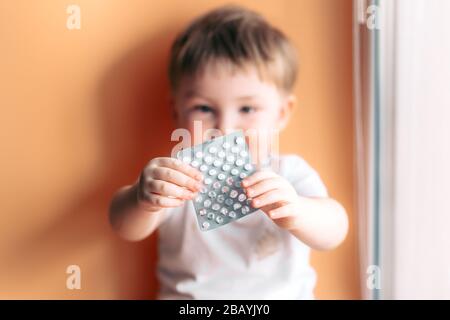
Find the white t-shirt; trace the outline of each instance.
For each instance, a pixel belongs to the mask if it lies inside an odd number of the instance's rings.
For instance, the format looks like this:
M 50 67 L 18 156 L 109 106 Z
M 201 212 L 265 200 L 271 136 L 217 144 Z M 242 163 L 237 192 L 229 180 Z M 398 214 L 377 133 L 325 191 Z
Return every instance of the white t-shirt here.
M 192 201 L 187 201 L 184 206 L 170 210 L 168 217 L 159 227 L 159 257 L 157 273 L 160 284 L 159 299 L 312 299 L 316 280 L 316 275 L 309 263 L 310 249 L 290 233 L 279 227 L 262 211 L 258 211 L 220 228 L 205 232 L 199 230 Z M 281 156 L 277 172 L 291 183 L 299 195 L 313 197 L 327 197 L 327 190 L 316 171 L 303 159 L 295 155 Z

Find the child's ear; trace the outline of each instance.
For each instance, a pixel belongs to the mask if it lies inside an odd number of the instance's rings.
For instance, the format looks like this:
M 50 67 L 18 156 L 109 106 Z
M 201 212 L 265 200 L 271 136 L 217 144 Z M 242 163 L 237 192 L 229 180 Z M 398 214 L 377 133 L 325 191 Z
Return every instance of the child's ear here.
M 293 110 L 296 104 L 297 100 L 296 96 L 294 94 L 290 94 L 283 98 L 284 99 L 280 109 L 278 125 L 278 130 L 283 130 L 287 125 L 291 116 Z

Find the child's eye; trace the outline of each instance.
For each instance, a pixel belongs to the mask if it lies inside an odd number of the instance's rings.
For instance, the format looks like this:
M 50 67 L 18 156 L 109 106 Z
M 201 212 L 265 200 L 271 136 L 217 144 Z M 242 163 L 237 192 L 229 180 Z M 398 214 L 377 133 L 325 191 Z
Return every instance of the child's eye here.
M 252 113 L 256 111 L 256 108 L 249 106 L 244 106 L 240 108 L 240 112 L 245 113 Z
M 198 105 L 193 108 L 195 110 L 193 111 L 198 111 L 203 113 L 207 113 L 215 111 L 210 107 L 206 105 Z

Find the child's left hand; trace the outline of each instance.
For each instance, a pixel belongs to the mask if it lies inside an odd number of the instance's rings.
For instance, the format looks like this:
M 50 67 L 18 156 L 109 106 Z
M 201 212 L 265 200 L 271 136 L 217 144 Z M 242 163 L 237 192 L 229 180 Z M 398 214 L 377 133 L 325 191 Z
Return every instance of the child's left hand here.
M 266 170 L 256 172 L 242 181 L 242 185 L 248 197 L 252 199 L 251 204 L 254 208 L 258 208 L 265 212 L 276 224 L 285 229 L 290 230 L 294 229 L 298 227 L 298 214 L 300 211 L 300 203 L 301 199 L 289 181 L 272 171 Z

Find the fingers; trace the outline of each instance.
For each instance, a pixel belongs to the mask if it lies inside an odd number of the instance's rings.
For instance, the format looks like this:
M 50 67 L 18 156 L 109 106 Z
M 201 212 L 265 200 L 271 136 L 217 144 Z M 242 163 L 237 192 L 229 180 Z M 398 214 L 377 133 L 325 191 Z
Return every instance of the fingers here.
M 252 199 L 251 203 L 253 207 L 258 208 L 259 208 L 279 202 L 285 201 L 285 197 L 283 192 L 282 192 L 278 189 L 274 190 L 272 190 Z
M 189 200 L 194 198 L 197 191 L 202 188 L 202 174 L 196 169 L 188 165 L 177 159 L 164 157 L 162 158 L 156 158 L 150 161 L 142 173 L 139 179 L 138 199 L 140 203 L 152 209 L 157 208 L 168 208 L 177 207 L 183 205 L 185 200 Z
M 295 205 L 291 204 L 287 204 L 278 202 L 278 203 L 271 204 L 260 208 L 267 216 L 271 219 L 280 227 L 287 230 L 290 230 L 298 226 L 298 220 L 295 216 L 296 209 Z
M 170 208 L 177 207 L 181 206 L 184 202 L 184 200 L 176 198 L 172 198 L 152 193 L 144 193 L 144 197 L 146 201 L 146 204 L 154 207 L 161 208 Z
M 165 157 L 161 157 L 163 158 L 157 158 L 152 161 L 155 164 L 160 167 L 164 167 L 176 170 L 181 172 L 190 177 L 199 181 L 201 181 L 202 177 L 202 174 L 198 170 L 191 166 L 177 159 Z
M 296 210 L 294 205 L 292 204 L 286 204 L 288 205 L 281 206 L 267 211 L 268 216 L 273 219 L 278 219 L 287 217 L 292 216 L 292 212 L 293 212 Z
M 243 180 L 242 181 L 242 186 L 245 187 L 249 187 L 265 179 L 274 178 L 278 177 L 278 175 L 274 172 L 270 170 L 262 170 L 256 172 Z
M 285 200 L 284 194 L 283 190 L 285 185 L 284 181 L 280 179 L 278 175 L 272 171 L 267 170 L 263 170 L 255 173 L 242 181 L 244 188 L 248 197 L 253 199 L 251 203 L 255 208 L 261 208 L 266 206 L 271 205 L 277 202 Z
M 275 178 L 270 178 L 263 180 L 260 181 L 254 184 L 249 187 L 243 187 L 246 192 L 247 196 L 253 198 L 257 197 L 262 194 L 275 189 L 279 189 L 283 188 L 283 182 L 277 177 Z
M 150 183 L 153 179 L 156 180 L 161 180 L 172 183 L 181 187 L 185 187 L 194 192 L 200 191 L 202 184 L 200 181 L 193 178 L 183 172 L 171 168 L 165 167 L 152 167 L 150 173 L 151 177 L 149 181 Z
M 195 195 L 195 193 L 187 189 L 171 183 L 161 180 L 153 180 L 148 183 L 148 191 L 152 193 L 158 194 L 164 196 L 169 196 L 186 200 L 192 199 Z

